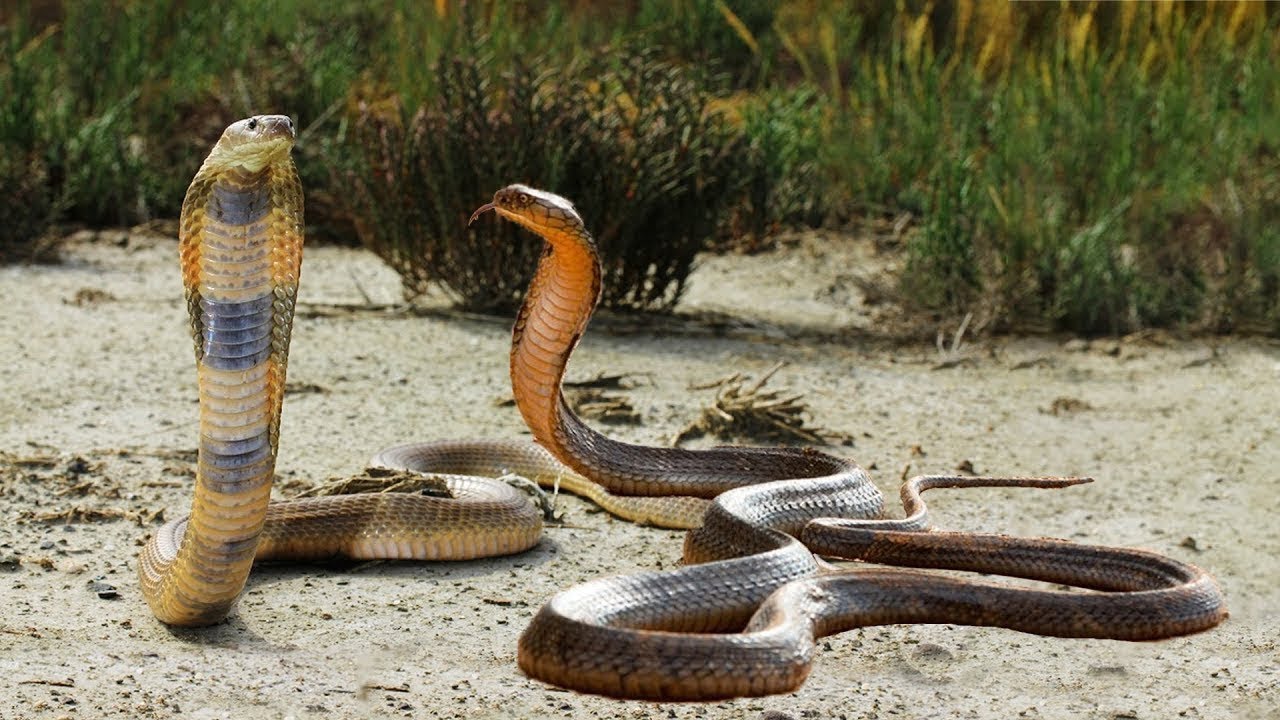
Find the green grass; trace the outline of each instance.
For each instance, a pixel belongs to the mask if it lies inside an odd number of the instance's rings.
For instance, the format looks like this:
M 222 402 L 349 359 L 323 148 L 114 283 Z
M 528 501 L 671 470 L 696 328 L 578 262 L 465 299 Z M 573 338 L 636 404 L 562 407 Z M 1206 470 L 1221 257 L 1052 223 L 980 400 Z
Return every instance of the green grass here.
M 995 328 L 1053 327 L 1085 333 L 1117 333 L 1148 327 L 1237 328 L 1235 318 L 1274 323 L 1280 307 L 1257 297 L 1275 278 L 1273 234 L 1246 232 L 1249 223 L 1262 230 L 1280 219 L 1280 207 L 1258 182 L 1276 168 L 1275 151 L 1280 133 L 1275 114 L 1265 110 L 1280 101 L 1273 22 L 1247 39 L 1229 40 L 1219 25 L 1187 22 L 1169 33 L 1160 64 L 1145 60 L 1150 43 L 1073 45 L 1067 33 L 1043 42 L 1021 42 L 1007 67 L 993 75 L 953 48 L 935 52 L 910 42 L 910 23 L 858 66 L 847 86 L 848 97 L 830 131 L 832 169 L 849 202 L 874 212 L 913 212 L 923 219 L 909 242 L 903 293 L 923 308 L 954 315 L 974 311 Z M 1224 212 L 1219 197 L 1232 185 L 1245 198 L 1237 213 Z
M 298 149 L 313 236 L 352 238 L 371 218 L 353 217 L 355 161 L 376 148 L 355 131 L 372 108 L 397 107 L 405 123 L 419 107 L 449 107 L 436 61 L 455 57 L 478 61 L 488 108 L 510 107 L 511 77 L 526 68 L 609 95 L 591 76 L 619 66 L 627 48 L 646 47 L 649 59 L 695 70 L 704 112 L 743 138 L 736 163 L 689 166 L 699 185 L 718 184 L 732 200 L 716 204 L 713 221 L 672 195 L 664 223 L 691 227 L 699 246 L 716 237 L 722 246 L 761 247 L 777 230 L 882 215 L 913 216 L 900 282 L 902 298 L 924 318 L 948 319 L 972 311 L 980 328 L 1114 333 L 1156 327 L 1280 333 L 1280 114 L 1280 12 L 1251 3 L 1157 4 L 844 3 L 833 0 L 645 0 L 619 7 L 557 1 L 311 3 L 300 0 L 233 0 L 217 5 L 90 0 L 69 4 L 52 25 L 35 26 L 20 7 L 0 29 L 0 192 L 13 199 L 0 216 L 0 257 L 24 258 L 52 222 L 121 226 L 177 214 L 186 183 L 224 125 L 253 112 L 289 112 L 303 129 Z M 486 172 L 471 178 L 467 164 L 421 169 L 424 185 L 471 194 L 515 178 L 552 184 L 584 205 L 613 208 L 581 167 L 540 152 L 486 161 Z M 637 173 L 671 141 L 655 135 L 635 155 L 618 158 Z M 457 218 L 419 196 L 435 235 Z M 460 164 L 475 147 L 441 147 L 437 159 Z M 629 109 L 597 106 L 601 122 L 617 122 Z M 644 85 L 628 90 L 632 107 L 644 107 Z M 385 231 L 408 238 L 413 225 Z

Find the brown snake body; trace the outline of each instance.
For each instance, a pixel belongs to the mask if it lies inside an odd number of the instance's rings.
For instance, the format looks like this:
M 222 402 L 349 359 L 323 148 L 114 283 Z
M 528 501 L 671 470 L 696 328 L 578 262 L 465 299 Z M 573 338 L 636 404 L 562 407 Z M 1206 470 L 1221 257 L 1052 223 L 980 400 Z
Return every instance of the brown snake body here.
M 531 677 L 587 692 L 635 698 L 692 700 L 782 692 L 796 688 L 807 674 L 815 638 L 858 625 L 898 622 L 947 622 L 1000 626 L 1051 635 L 1152 639 L 1210 628 L 1226 615 L 1221 593 L 1211 579 L 1196 568 L 1151 553 L 967 533 L 931 533 L 919 493 L 928 487 L 998 485 L 1058 487 L 1081 481 L 1068 478 L 918 478 L 904 485 L 905 520 L 881 520 L 883 499 L 864 472 L 851 462 L 809 450 L 724 448 L 695 451 L 637 446 L 611 440 L 590 429 L 567 408 L 560 391 L 565 367 L 599 299 L 600 271 L 596 246 L 570 202 L 517 184 L 501 191 L 484 207 L 533 230 L 547 243 L 514 329 L 510 373 L 517 404 L 538 443 L 464 441 L 407 445 L 379 452 L 373 464 L 468 475 L 523 474 L 546 484 L 558 482 L 635 518 L 668 525 L 703 525 L 687 535 L 683 569 L 590 581 L 551 598 L 519 640 L 518 665 Z M 159 620 L 179 626 L 220 622 L 234 602 L 255 559 L 324 557 L 465 558 L 522 551 L 536 542 L 542 521 L 518 490 L 476 478 L 450 477 L 454 500 L 405 495 L 358 495 L 269 503 L 293 308 L 301 259 L 302 194 L 289 154 L 294 132 L 288 118 L 265 115 L 229 126 L 193 181 L 183 205 L 180 248 L 200 384 L 200 448 L 191 516 L 163 526 L 141 552 L 139 571 L 143 594 Z M 893 568 L 835 571 L 813 553 L 878 562 L 967 569 L 1080 585 L 1106 594 L 1015 589 Z

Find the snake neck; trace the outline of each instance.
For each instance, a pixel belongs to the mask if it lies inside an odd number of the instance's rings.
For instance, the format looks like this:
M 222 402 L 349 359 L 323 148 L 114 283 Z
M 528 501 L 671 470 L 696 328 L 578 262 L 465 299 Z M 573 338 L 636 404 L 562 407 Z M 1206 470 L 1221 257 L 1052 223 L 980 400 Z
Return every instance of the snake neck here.
M 562 232 L 541 226 L 536 229 L 547 243 L 514 325 L 510 363 L 513 393 L 517 405 L 535 440 L 568 467 L 611 492 L 624 495 L 681 495 L 712 497 L 734 487 L 783 478 L 816 477 L 837 473 L 861 472 L 852 463 L 819 453 L 788 448 L 715 448 L 694 450 L 636 445 L 614 440 L 594 430 L 574 413 L 563 398 L 562 385 L 567 364 L 599 301 L 602 269 L 593 240 L 584 231 Z M 879 512 L 878 492 L 868 481 L 867 514 Z
M 575 419 L 562 398 L 562 383 L 569 358 L 584 332 L 600 297 L 601 271 L 599 256 L 589 235 L 562 234 L 547 234 L 543 252 L 514 325 L 510 365 L 513 392 L 518 408 L 536 440 L 563 461 L 574 456 L 566 442 L 566 424 Z

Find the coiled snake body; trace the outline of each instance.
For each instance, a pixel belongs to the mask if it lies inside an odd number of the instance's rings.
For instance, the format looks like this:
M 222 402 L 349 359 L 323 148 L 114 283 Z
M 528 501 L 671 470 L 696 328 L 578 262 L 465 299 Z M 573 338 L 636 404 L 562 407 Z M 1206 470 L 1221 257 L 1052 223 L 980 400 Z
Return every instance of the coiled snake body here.
M 599 299 L 600 269 L 595 245 L 573 205 L 557 196 L 516 184 L 499 192 L 471 218 L 492 210 L 542 236 L 546 248 L 512 333 L 511 376 L 517 404 L 538 443 L 460 441 L 395 447 L 376 455 L 375 464 L 482 475 L 516 471 L 544 482 L 559 481 L 632 518 L 678 526 L 702 525 L 687 535 L 683 569 L 586 582 L 550 599 L 519 640 L 518 665 L 531 677 L 587 692 L 634 698 L 691 700 L 785 692 L 804 682 L 816 637 L 869 623 L 940 622 L 994 625 L 1050 635 L 1150 639 L 1200 631 L 1226 617 L 1221 592 L 1201 570 L 1151 553 L 979 534 L 930 532 L 920 492 L 931 487 L 997 485 L 1058 487 L 1082 481 L 1070 478 L 916 478 L 903 486 L 906 519 L 881 520 L 882 498 L 865 473 L 851 462 L 809 450 L 726 448 L 697 451 L 636 446 L 611 440 L 588 428 L 567 407 L 559 390 L 566 365 Z M 241 590 L 254 558 L 322 556 L 444 558 L 518 552 L 536 543 L 542 521 L 519 491 L 475 478 L 451 477 L 455 500 L 403 495 L 356 495 L 268 504 L 301 251 L 302 196 L 289 154 L 294 134 L 288 118 L 266 115 L 229 126 L 190 186 L 183 208 L 180 254 L 195 342 L 200 389 L 200 449 L 192 516 L 163 526 L 143 550 L 139 565 L 142 590 L 158 619 L 175 625 L 203 625 L 221 621 Z M 892 568 L 835 571 L 813 553 L 885 563 L 966 569 L 1040 579 L 1111 592 L 1095 594 L 1017 589 Z
M 455 475 L 446 476 L 454 499 L 402 494 L 353 495 L 270 503 L 289 341 L 301 259 L 303 207 L 301 187 L 290 156 L 295 133 L 289 117 L 264 116 L 243 120 L 228 127 L 194 178 L 184 201 L 180 229 L 180 256 L 196 354 L 200 394 L 200 428 L 195 495 L 190 516 L 164 525 L 143 548 L 139 563 L 140 589 L 158 619 L 173 625 L 196 626 L 221 622 L 242 590 L 254 559 L 344 556 L 355 558 L 463 559 L 520 552 L 537 543 L 543 522 L 524 494 L 504 484 Z M 445 443 L 384 451 L 374 464 L 491 476 L 511 472 L 553 479 L 562 468 L 542 449 L 511 443 Z

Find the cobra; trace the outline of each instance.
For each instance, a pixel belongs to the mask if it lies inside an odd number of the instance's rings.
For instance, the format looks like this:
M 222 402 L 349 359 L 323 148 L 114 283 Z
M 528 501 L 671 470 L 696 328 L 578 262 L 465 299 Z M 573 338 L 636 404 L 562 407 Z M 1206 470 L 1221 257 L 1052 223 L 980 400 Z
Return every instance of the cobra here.
M 705 700 L 789 692 L 800 686 L 810 671 L 816 638 L 864 625 L 902 623 L 947 623 L 997 626 L 1053 636 L 1148 640 L 1196 632 L 1214 626 L 1225 617 L 1225 604 L 1217 584 L 1199 568 L 1143 551 L 975 533 L 924 532 L 930 523 L 920 493 L 928 488 L 992 486 L 1062 487 L 1088 481 L 1082 478 L 918 477 L 903 485 L 904 520 L 881 519 L 881 496 L 866 474 L 854 463 L 810 450 L 735 448 L 691 450 L 637 446 L 611 440 L 585 426 L 568 408 L 558 389 L 567 361 L 598 301 L 601 275 L 599 253 L 578 212 L 568 200 L 519 184 L 499 190 L 472 218 L 491 210 L 541 236 L 545 249 L 515 326 L 510 368 L 518 404 L 537 441 L 566 464 L 616 493 L 695 494 L 715 497 L 700 526 L 686 535 L 683 569 L 594 580 L 556 595 L 540 610 L 519 640 L 518 665 L 530 677 L 583 692 L 647 700 Z M 814 554 L 893 565 L 967 570 L 1029 578 L 1108 592 L 1102 595 L 1034 590 L 952 578 L 901 568 L 837 569 L 815 558 Z
M 543 448 L 525 441 L 442 441 L 391 447 L 376 454 L 370 464 L 442 475 L 454 497 L 442 498 L 402 494 L 356 495 L 269 502 L 277 451 L 289 346 L 301 266 L 303 237 L 303 193 L 291 155 L 296 133 L 288 116 L 249 117 L 228 126 L 203 163 L 184 197 L 180 223 L 179 256 L 196 359 L 199 394 L 199 443 L 194 497 L 189 515 L 163 525 L 143 548 L 138 564 L 141 592 L 158 620 L 177 626 L 206 626 L 223 620 L 239 596 L 255 560 L 321 558 L 459 560 L 520 552 L 539 542 L 543 521 L 523 493 L 487 478 L 512 473 L 583 495 L 624 518 L 673 528 L 696 525 L 707 503 L 699 498 L 619 497 L 561 465 Z

